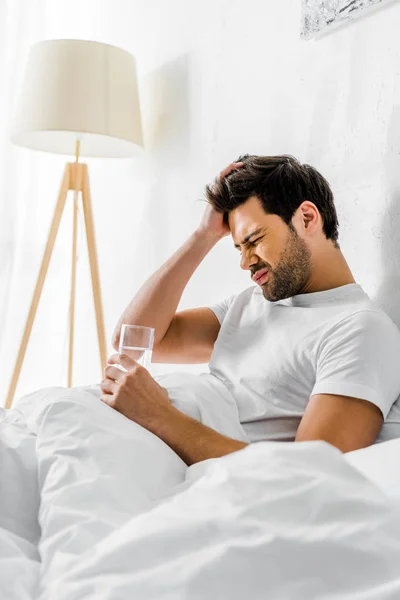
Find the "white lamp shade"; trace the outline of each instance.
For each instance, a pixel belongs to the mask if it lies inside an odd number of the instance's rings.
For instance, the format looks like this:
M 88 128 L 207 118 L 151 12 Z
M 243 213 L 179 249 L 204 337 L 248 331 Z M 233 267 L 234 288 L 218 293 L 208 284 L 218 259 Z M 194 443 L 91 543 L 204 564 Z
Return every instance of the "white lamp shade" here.
M 82 155 L 97 157 L 128 157 L 136 153 L 142 146 L 142 131 L 135 60 L 133 56 L 120 48 L 97 42 L 77 40 L 51 40 L 38 43 L 31 49 L 15 115 L 11 139 L 16 144 L 43 151 L 64 154 L 75 154 L 76 139 L 81 138 L 80 151 Z

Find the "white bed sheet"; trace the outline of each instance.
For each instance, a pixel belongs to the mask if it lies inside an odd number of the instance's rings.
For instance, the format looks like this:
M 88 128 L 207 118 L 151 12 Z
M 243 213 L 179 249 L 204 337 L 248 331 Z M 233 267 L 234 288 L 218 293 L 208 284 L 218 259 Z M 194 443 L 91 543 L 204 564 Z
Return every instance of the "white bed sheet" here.
M 57 566 L 58 576 L 50 579 L 42 599 L 79 600 L 90 598 L 100 600 L 157 599 L 196 600 L 213 598 L 232 600 L 273 598 L 299 600 L 394 600 L 400 598 L 400 511 L 383 493 L 348 464 L 339 451 L 321 441 L 298 444 L 260 443 L 220 459 L 207 462 L 187 487 L 147 512 L 138 515 L 99 542 L 77 560 L 60 557 Z
M 78 557 L 87 551 L 91 552 L 96 543 L 126 523 L 135 515 L 152 507 L 159 498 L 185 479 L 186 464 L 160 439 L 100 401 L 100 391 L 98 386 L 81 388 L 46 388 L 17 401 L 17 408 L 22 411 L 32 432 L 36 435 L 36 454 L 38 465 L 38 477 L 40 498 L 39 519 L 42 534 L 39 544 L 42 567 L 41 589 L 45 588 L 47 580 L 58 576 L 53 573 L 56 559 Z
M 37 546 L 40 534 L 38 519 L 39 495 L 37 480 L 36 437 L 30 432 L 22 415 L 17 411 L 7 411 L 0 408 L 0 596 L 1 600 L 27 600 L 35 596 L 39 579 L 40 565 Z
M 258 443 L 228 456 L 187 467 L 175 453 L 159 439 L 99 401 L 99 388 L 50 388 L 21 399 L 7 417 L 19 425 L 8 429 L 7 450 L 10 468 L 31 473 L 32 484 L 25 487 L 23 477 L 16 477 L 13 494 L 24 495 L 29 508 L 24 529 L 4 528 L 0 521 L 0 543 L 4 540 L 0 557 L 0 589 L 13 591 L 6 599 L 75 600 L 188 599 L 213 598 L 234 600 L 245 597 L 303 600 L 397 600 L 400 596 L 400 503 L 371 481 L 338 450 L 322 442 L 296 444 Z M 40 496 L 39 520 L 42 534 L 39 544 L 31 532 L 37 532 L 37 503 Z M 16 504 L 13 518 L 17 524 L 22 506 Z M 7 586 L 20 574 L 17 591 Z

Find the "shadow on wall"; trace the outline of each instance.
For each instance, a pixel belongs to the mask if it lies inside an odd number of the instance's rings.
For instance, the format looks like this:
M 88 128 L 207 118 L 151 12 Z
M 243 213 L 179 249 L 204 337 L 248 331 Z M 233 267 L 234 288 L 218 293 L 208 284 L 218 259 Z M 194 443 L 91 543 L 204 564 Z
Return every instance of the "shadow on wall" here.
M 143 94 L 145 145 L 149 168 L 149 185 L 146 197 L 146 206 L 143 216 L 142 238 L 147 249 L 146 237 L 149 233 L 154 241 L 152 258 L 158 263 L 164 259 L 163 248 L 169 247 L 169 224 L 172 216 L 179 209 L 179 204 L 174 203 L 177 187 L 183 176 L 189 156 L 189 110 L 188 87 L 188 55 L 183 55 L 178 58 L 163 65 L 148 75 L 143 82 Z
M 385 190 L 384 200 L 386 209 L 382 225 L 382 259 L 381 264 L 385 271 L 385 277 L 373 300 L 389 315 L 400 328 L 400 106 L 394 109 L 388 123 L 387 147 L 382 159 L 383 167 L 383 182 Z

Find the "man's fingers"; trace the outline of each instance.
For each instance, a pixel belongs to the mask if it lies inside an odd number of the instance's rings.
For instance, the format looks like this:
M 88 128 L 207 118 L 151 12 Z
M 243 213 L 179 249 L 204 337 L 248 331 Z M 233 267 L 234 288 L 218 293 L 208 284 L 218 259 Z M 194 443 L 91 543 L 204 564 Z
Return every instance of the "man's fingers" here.
M 112 354 L 108 359 L 108 364 L 118 364 L 120 363 L 119 354 Z
M 223 178 L 230 174 L 233 170 L 239 169 L 245 163 L 241 162 L 237 162 L 239 163 L 232 163 L 222 170 L 219 176 L 221 178 Z
M 120 354 L 119 357 L 121 366 L 130 371 L 137 366 L 139 366 L 137 362 L 135 360 L 124 354 Z
M 101 401 L 110 406 L 112 406 L 113 400 L 113 396 L 108 394 L 103 394 L 100 398 Z
M 220 173 L 219 178 L 220 180 L 224 178 L 228 175 L 234 170 L 236 170 L 243 166 L 245 164 L 242 162 L 238 162 L 236 163 L 232 163 L 227 167 Z
M 132 370 L 135 365 L 137 365 L 136 361 L 132 359 L 128 356 L 124 354 L 115 354 L 111 356 L 110 356 L 108 360 L 108 364 L 113 365 L 119 365 L 123 367 L 128 370 Z
M 118 386 L 117 382 L 114 381 L 109 379 L 104 379 L 101 384 L 101 389 L 104 393 L 109 394 L 113 394 L 117 392 L 118 390 Z
M 122 380 L 124 371 L 116 366 L 112 366 L 110 365 L 105 368 L 104 373 L 105 377 L 115 381 L 120 381 Z

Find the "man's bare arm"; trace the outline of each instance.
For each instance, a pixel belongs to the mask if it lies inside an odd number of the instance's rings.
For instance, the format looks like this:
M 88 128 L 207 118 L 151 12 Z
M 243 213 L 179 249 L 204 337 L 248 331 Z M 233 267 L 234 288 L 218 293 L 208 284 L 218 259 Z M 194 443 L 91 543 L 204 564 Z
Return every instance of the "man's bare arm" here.
M 114 349 L 118 350 L 121 327 L 123 323 L 153 327 L 155 331 L 154 350 L 164 337 L 175 314 L 183 292 L 192 275 L 204 258 L 219 240 L 218 236 L 199 231 L 195 231 L 189 238 L 143 285 L 122 314 L 115 329 L 112 342 Z
M 201 423 L 182 413 L 174 407 L 171 406 L 168 417 L 162 421 L 160 419 L 151 431 L 156 435 L 175 451 L 182 459 L 189 466 L 193 464 L 211 458 L 218 458 L 242 449 L 248 445 L 247 443 L 230 438 L 221 434 Z
M 118 351 L 120 332 L 123 323 L 153 327 L 155 331 L 154 350 L 155 352 L 167 333 L 174 317 L 185 287 L 200 263 L 220 239 L 230 234 L 229 226 L 224 222 L 223 213 L 217 213 L 211 206 L 207 205 L 198 228 L 189 238 L 143 285 L 122 314 L 115 329 L 112 342 L 114 349 Z M 225 177 L 231 172 L 239 168 L 244 163 L 233 163 L 220 173 L 219 178 Z M 182 327 L 177 327 L 169 337 L 168 344 L 174 346 L 174 332 L 177 331 L 179 337 L 182 333 Z
M 344 453 L 373 444 L 383 423 L 383 417 L 378 407 L 366 401 L 348 397 L 323 394 L 311 396 L 310 401 L 297 432 L 296 442 L 316 440 L 325 441 L 335 446 Z M 171 407 L 167 417 L 155 421 L 152 431 L 166 443 L 189 465 L 210 458 L 217 458 L 244 448 L 249 445 L 222 435 Z
M 177 364 L 200 364 L 209 363 L 221 326 L 214 312 L 210 308 L 204 307 L 179 311 L 175 314 L 167 331 L 163 339 L 153 350 L 152 359 L 152 363 Z
M 299 426 L 296 436 L 296 441 L 323 440 L 335 446 L 343 452 L 347 452 L 369 446 L 375 442 L 384 421 L 382 413 L 377 406 L 365 400 L 345 396 L 326 394 L 316 394 L 311 397 Z

